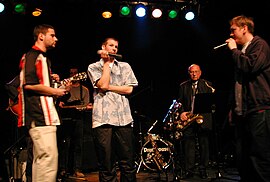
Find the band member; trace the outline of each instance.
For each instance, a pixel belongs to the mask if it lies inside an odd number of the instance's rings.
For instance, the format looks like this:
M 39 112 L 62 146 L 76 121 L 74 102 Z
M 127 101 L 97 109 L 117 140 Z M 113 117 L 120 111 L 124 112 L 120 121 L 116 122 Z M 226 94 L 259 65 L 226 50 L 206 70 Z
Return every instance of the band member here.
M 235 17 L 230 20 L 230 38 L 225 41 L 232 54 L 232 58 L 235 68 L 235 86 L 234 93 L 235 97 L 232 110 L 237 119 L 233 122 L 236 124 L 237 132 L 237 136 L 236 145 L 240 176 L 242 181 L 249 182 L 257 181 L 264 182 L 270 181 L 270 145 L 269 141 L 270 135 L 270 81 L 270 49 L 268 43 L 260 37 L 254 35 L 254 23 L 252 18 L 241 15 Z
M 58 152 L 56 136 L 57 125 L 60 125 L 60 122 L 57 111 L 55 107 L 54 97 L 60 97 L 66 94 L 69 89 L 69 83 L 66 83 L 66 88 L 52 88 L 51 68 L 51 63 L 46 53 L 50 48 L 54 48 L 58 39 L 56 37 L 54 27 L 46 24 L 36 25 L 33 33 L 35 42 L 31 49 L 21 57 L 20 66 L 21 70 L 20 74 L 19 105 L 18 126 L 26 126 L 29 130 L 29 132 L 33 145 L 32 181 L 44 181 L 51 182 L 56 181 L 58 166 Z
M 61 126 L 59 126 L 58 135 L 59 143 L 58 141 L 59 151 L 59 163 L 60 177 L 65 177 L 69 172 L 73 173 L 73 177 L 82 178 L 86 176 L 82 172 L 82 167 L 83 145 L 83 132 L 86 114 L 85 111 L 92 110 L 92 105 L 90 102 L 89 93 L 89 89 L 85 86 L 81 84 L 81 80 L 73 80 L 71 86 L 69 93 L 69 97 L 67 97 L 59 102 L 59 110 L 63 122 Z M 73 67 L 69 69 L 70 77 L 73 77 L 79 74 L 78 69 L 79 68 Z M 70 165 L 72 169 L 69 169 Z
M 102 50 L 99 51 L 101 58 L 98 62 L 93 63 L 88 66 L 88 73 L 92 84 L 95 89 L 94 98 L 92 124 L 94 139 L 96 145 L 96 149 L 98 157 L 99 177 L 99 181 L 103 182 L 108 181 L 117 181 L 117 173 L 116 168 L 118 163 L 121 174 L 120 181 L 126 182 L 129 181 L 136 182 L 135 152 L 132 122 L 133 120 L 127 95 L 131 94 L 133 90 L 138 84 L 137 80 L 133 72 L 131 67 L 128 63 L 119 61 L 108 54 L 116 54 L 118 50 L 118 41 L 114 38 L 107 38 L 101 45 Z
M 183 176 L 180 176 L 180 178 L 189 178 L 193 177 L 195 170 L 195 164 L 196 138 L 198 138 L 200 158 L 199 163 L 199 174 L 202 179 L 206 179 L 208 176 L 206 170 L 209 160 L 209 135 L 212 128 L 212 113 L 203 113 L 203 123 L 198 125 L 195 121 L 188 127 L 183 131 L 183 139 L 185 162 Z M 193 113 L 194 105 L 194 99 L 196 94 L 201 93 L 212 93 L 215 91 L 212 86 L 211 82 L 200 78 L 202 73 L 200 66 L 196 64 L 192 64 L 192 65 L 188 67 L 188 72 L 190 79 L 181 83 L 179 90 L 179 96 L 178 101 L 183 105 L 180 109 L 180 119 L 183 121 L 187 121 L 191 113 Z M 201 107 L 206 107 L 202 105 Z

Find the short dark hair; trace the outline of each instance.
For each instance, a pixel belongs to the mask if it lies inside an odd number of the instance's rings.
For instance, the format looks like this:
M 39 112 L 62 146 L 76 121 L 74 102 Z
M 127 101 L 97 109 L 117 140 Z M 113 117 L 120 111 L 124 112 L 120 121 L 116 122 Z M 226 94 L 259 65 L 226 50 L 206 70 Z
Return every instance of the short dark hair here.
M 106 45 L 108 40 L 111 40 L 109 39 L 119 42 L 117 38 L 111 37 L 109 37 L 105 39 L 102 43 L 102 45 Z
M 45 34 L 48 32 L 48 29 L 54 29 L 54 27 L 50 25 L 46 24 L 41 24 L 36 26 L 35 27 L 33 33 L 34 40 L 35 42 L 38 38 L 38 36 L 40 33 Z

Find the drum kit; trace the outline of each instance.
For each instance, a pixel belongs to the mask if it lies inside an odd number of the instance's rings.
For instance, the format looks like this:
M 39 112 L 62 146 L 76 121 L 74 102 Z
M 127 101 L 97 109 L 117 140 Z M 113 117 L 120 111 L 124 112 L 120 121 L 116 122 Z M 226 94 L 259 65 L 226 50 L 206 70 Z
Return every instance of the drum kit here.
M 177 112 L 182 105 L 178 102 L 175 99 L 170 107 L 168 112 L 165 117 L 163 121 L 164 130 L 169 132 L 169 138 L 165 139 L 158 134 L 151 133 L 152 130 L 158 122 L 158 120 L 155 121 L 148 130 L 146 136 L 144 137 L 145 143 L 142 143 L 141 139 L 141 147 L 139 159 L 139 162 L 136 162 L 137 166 L 137 174 L 140 170 L 142 164 L 145 167 L 149 170 L 156 172 L 166 172 L 167 168 L 172 165 L 174 166 L 174 146 L 170 139 L 180 139 L 182 136 L 182 130 L 176 128 L 178 123 L 173 122 L 179 114 Z M 141 126 L 140 124 L 140 129 L 139 133 L 142 135 Z
M 184 121 L 181 121 L 179 111 L 182 106 L 180 102 L 174 100 L 170 107 L 165 117 L 162 122 L 165 135 L 162 137 L 158 134 L 151 133 L 153 129 L 158 122 L 158 119 L 148 128 L 147 134 L 144 138 L 145 143 L 143 143 L 143 137 L 140 136 L 143 135 L 142 129 L 141 122 L 139 127 L 140 145 L 140 151 L 139 162 L 136 162 L 137 166 L 137 174 L 140 169 L 142 164 L 148 169 L 152 171 L 159 172 L 166 172 L 166 170 L 169 166 L 173 165 L 174 169 L 174 147 L 173 143 L 182 139 L 183 135 L 183 131 L 193 122 L 197 122 L 199 124 L 203 124 L 203 117 L 198 114 L 194 114 L 190 113 L 188 116 L 188 120 Z M 150 119 L 143 115 L 139 115 L 145 118 Z

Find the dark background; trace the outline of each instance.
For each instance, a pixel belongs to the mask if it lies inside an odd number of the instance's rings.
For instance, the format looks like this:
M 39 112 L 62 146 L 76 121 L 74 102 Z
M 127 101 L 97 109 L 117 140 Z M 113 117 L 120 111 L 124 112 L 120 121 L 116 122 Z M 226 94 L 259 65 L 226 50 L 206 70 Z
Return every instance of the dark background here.
M 119 17 L 117 12 L 112 19 L 106 20 L 101 18 L 98 12 L 106 0 L 43 0 L 37 1 L 29 0 L 28 7 L 36 3 L 43 6 L 47 11 L 40 17 L 33 17 L 28 14 L 22 15 L 15 14 L 10 10 L 0 16 L 0 59 L 1 63 L 0 90 L 1 109 L 0 122 L 1 152 L 7 149 L 14 141 L 14 124 L 11 117 L 6 110 L 8 103 L 8 97 L 3 85 L 19 73 L 18 65 L 21 57 L 33 44 L 32 32 L 35 25 L 45 23 L 53 25 L 56 30 L 56 35 L 59 41 L 55 49 L 48 52 L 53 62 L 53 71 L 59 74 L 62 79 L 68 77 L 69 67 L 75 65 L 83 71 L 87 70 L 88 65 L 98 59 L 96 52 L 100 49 L 101 41 L 108 36 L 113 36 L 119 39 L 119 54 L 123 54 L 123 61 L 130 63 L 139 82 L 138 86 L 130 97 L 130 101 L 133 112 L 145 117 L 150 126 L 156 120 L 162 122 L 172 102 L 177 96 L 179 84 L 188 78 L 187 69 L 189 65 L 196 63 L 200 65 L 202 70 L 202 77 L 212 82 L 216 90 L 216 123 L 226 126 L 227 100 L 231 86 L 233 68 L 229 52 L 225 46 L 213 52 L 213 47 L 223 43 L 229 36 L 229 21 L 232 17 L 243 14 L 254 18 L 255 24 L 255 34 L 270 42 L 269 25 L 270 7 L 267 0 L 256 1 L 236 0 L 200 0 L 201 6 L 199 17 L 191 22 L 182 19 L 174 20 L 154 20 L 149 17 L 142 21 L 132 17 L 127 18 Z M 86 80 L 84 84 L 92 89 L 90 82 Z M 135 113 L 134 118 L 138 119 Z M 120 7 L 116 5 L 116 10 Z M 145 128 L 149 127 L 148 123 Z

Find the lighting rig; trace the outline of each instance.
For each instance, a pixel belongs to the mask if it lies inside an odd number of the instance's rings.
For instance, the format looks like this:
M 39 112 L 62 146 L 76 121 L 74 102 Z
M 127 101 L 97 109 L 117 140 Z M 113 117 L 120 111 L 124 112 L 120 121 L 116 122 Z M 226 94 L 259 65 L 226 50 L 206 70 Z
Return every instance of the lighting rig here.
M 156 1 L 158 0 L 136 1 L 119 1 L 116 0 L 112 1 L 100 1 L 100 14 L 103 18 L 108 19 L 112 18 L 115 16 L 126 17 L 145 18 L 162 19 L 166 19 L 171 20 L 178 19 L 183 17 L 187 20 L 192 20 L 199 15 L 200 3 L 196 0 L 162 0 Z

